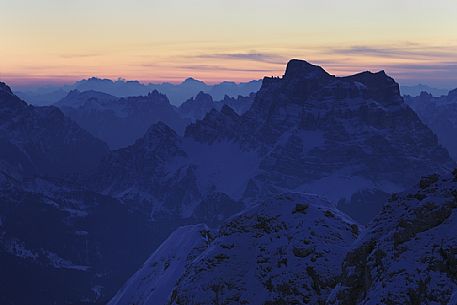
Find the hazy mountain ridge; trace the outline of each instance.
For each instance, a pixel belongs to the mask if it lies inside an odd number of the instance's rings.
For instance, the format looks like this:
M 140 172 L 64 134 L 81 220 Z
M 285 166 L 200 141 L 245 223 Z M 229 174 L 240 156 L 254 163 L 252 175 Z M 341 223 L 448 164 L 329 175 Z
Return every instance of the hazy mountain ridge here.
M 156 90 L 167 95 L 173 105 L 179 106 L 183 102 L 202 91 L 209 93 L 215 100 L 222 100 L 226 94 L 231 97 L 244 96 L 248 96 L 252 93 L 257 92 L 261 85 L 261 81 L 259 80 L 238 83 L 227 81 L 212 85 L 209 85 L 201 81 L 189 78 L 178 84 L 168 83 L 150 83 L 144 84 L 137 81 L 128 81 L 120 79 L 115 81 L 108 79 L 103 79 L 95 77 L 91 77 L 77 82 L 71 85 L 65 85 L 61 87 L 49 88 L 34 88 L 28 89 L 24 88 L 14 91 L 18 96 L 27 100 L 31 103 L 37 105 L 50 105 L 55 103 L 66 96 L 71 90 L 88 91 L 98 91 L 118 97 L 141 96 L 147 95 L 150 92 Z
M 10 175 L 30 175 L 62 176 L 89 171 L 94 168 L 101 159 L 108 151 L 106 144 L 91 135 L 65 116 L 58 108 L 53 106 L 39 107 L 28 105 L 13 94 L 8 86 L 1 82 L 0 87 L 0 129 L 1 161 Z
M 423 92 L 417 97 L 405 96 L 405 101 L 418 115 L 436 134 L 440 143 L 447 149 L 454 160 L 457 160 L 457 143 L 455 140 L 455 136 L 457 133 L 457 89 L 449 91 L 449 95 L 445 95 L 438 97 L 433 97 L 430 93 Z
M 194 122 L 203 119 L 207 113 L 208 113 L 213 109 L 220 111 L 224 105 L 226 105 L 233 109 L 238 115 L 241 115 L 248 111 L 254 101 L 255 97 L 255 93 L 252 93 L 248 96 L 239 96 L 236 98 L 225 95 L 223 100 L 219 101 L 214 101 L 211 95 L 204 93 L 206 92 L 200 91 L 196 96 L 189 99 L 179 106 L 179 111 L 183 117 L 191 119 Z
M 121 98 L 97 91 L 85 91 L 73 90 L 56 104 L 64 113 L 93 135 L 107 143 L 113 149 L 122 148 L 132 144 L 144 135 L 146 131 L 151 125 L 160 121 L 170 126 L 179 134 L 183 134 L 186 126 L 192 122 L 203 117 L 212 109 L 221 109 L 224 104 L 233 105 L 241 114 L 248 110 L 255 96 L 231 98 L 226 95 L 222 101 L 216 101 L 208 94 L 201 92 L 194 98 L 189 99 L 178 108 L 170 104 L 167 96 L 155 90 L 144 96 L 136 96 Z
M 417 84 L 419 85 L 411 86 L 400 86 L 401 94 L 404 96 L 408 95 L 414 97 L 420 96 L 419 95 L 423 92 L 429 92 L 427 93 L 434 95 L 432 96 L 439 97 L 448 94 L 449 90 L 447 89 L 436 88 L 421 84 Z
M 160 121 L 164 122 L 178 132 L 182 134 L 186 125 L 191 121 L 180 116 L 176 107 L 170 104 L 168 98 L 164 95 L 155 90 L 144 96 L 119 98 L 103 93 L 95 91 L 71 91 L 68 96 L 61 100 L 56 104 L 63 112 L 95 136 L 105 141 L 113 150 L 133 144 L 135 140 L 143 136 L 147 129 L 153 124 Z

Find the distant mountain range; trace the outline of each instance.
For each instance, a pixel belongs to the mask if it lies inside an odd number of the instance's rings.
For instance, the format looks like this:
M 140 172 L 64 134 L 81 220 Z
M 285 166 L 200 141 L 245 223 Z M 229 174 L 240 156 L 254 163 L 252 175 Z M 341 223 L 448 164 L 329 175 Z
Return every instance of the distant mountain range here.
M 222 100 L 226 96 L 235 98 L 238 96 L 248 96 L 252 93 L 256 93 L 260 89 L 262 81 L 260 80 L 238 83 L 226 81 L 213 85 L 209 85 L 193 78 L 188 78 L 182 82 L 177 84 L 169 83 L 142 83 L 138 81 L 117 80 L 103 79 L 95 77 L 91 77 L 77 82 L 71 85 L 40 87 L 31 87 L 33 88 L 22 87 L 17 90 L 13 90 L 16 95 L 34 105 L 51 105 L 56 103 L 67 95 L 71 90 L 86 91 L 96 91 L 112 95 L 118 97 L 144 96 L 155 90 L 167 95 L 171 104 L 178 106 L 202 91 L 208 93 L 214 100 Z M 425 91 L 436 97 L 448 94 L 449 90 L 436 88 L 421 84 L 413 86 L 400 86 L 401 95 L 419 96 L 421 92 Z
M 220 100 L 200 90 L 191 95 L 180 107 L 174 106 L 162 92 L 152 90 L 137 96 L 122 97 L 91 90 L 69 92 L 54 106 L 34 107 L 17 97 L 6 84 L 0 83 L 0 291 L 0 304 L 103 304 L 118 305 L 129 304 L 419 304 L 448 304 L 453 294 L 457 297 L 456 275 L 455 220 L 457 185 L 456 164 L 435 134 L 404 101 L 398 84 L 383 72 L 365 72 L 345 77 L 332 76 L 320 67 L 301 60 L 290 60 L 282 77 L 265 77 L 257 93 L 238 98 L 222 96 Z M 436 103 L 453 104 L 452 93 Z
M 155 90 L 165 94 L 173 105 L 178 106 L 190 98 L 195 96 L 201 91 L 207 92 L 216 100 L 222 100 L 226 95 L 230 97 L 247 96 L 258 91 L 261 85 L 261 80 L 255 80 L 248 82 L 237 83 L 226 81 L 213 85 L 209 85 L 201 81 L 192 78 L 188 78 L 181 83 L 177 84 L 167 83 L 152 83 L 144 84 L 137 81 L 133 81 L 102 79 L 93 77 L 85 80 L 78 81 L 71 85 L 67 85 L 60 87 L 25 89 L 15 90 L 15 94 L 34 105 L 50 105 L 55 103 L 66 96 L 71 90 L 88 91 L 97 91 L 119 97 L 142 96 L 146 95 Z
M 174 129 L 178 134 L 183 135 L 186 126 L 192 122 L 202 118 L 213 109 L 220 109 L 225 105 L 231 106 L 241 115 L 249 109 L 255 99 L 255 94 L 245 97 L 239 96 L 235 98 L 225 95 L 223 100 L 215 102 L 210 95 L 200 91 L 196 96 L 189 99 L 178 107 L 171 104 L 166 95 L 162 94 L 155 90 L 144 96 L 136 96 L 121 98 L 93 90 L 85 91 L 73 90 L 65 97 L 55 104 L 68 116 L 93 135 L 107 143 L 111 149 L 122 148 L 132 144 L 144 135 L 146 131 L 151 125 L 160 121 Z
M 436 88 L 421 84 L 417 84 L 419 85 L 411 86 L 400 86 L 401 95 L 406 96 L 408 95 L 414 97 L 419 96 L 422 92 L 426 92 L 436 97 L 441 97 L 439 96 L 447 95 L 449 91 L 448 89 L 444 89 Z

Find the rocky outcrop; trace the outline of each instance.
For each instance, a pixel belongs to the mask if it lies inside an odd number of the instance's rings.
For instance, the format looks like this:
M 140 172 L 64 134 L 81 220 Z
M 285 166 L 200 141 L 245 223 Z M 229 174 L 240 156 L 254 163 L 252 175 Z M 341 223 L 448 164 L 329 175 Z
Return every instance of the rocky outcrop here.
M 362 239 L 357 242 L 344 261 L 341 282 L 332 294 L 328 304 L 448 304 L 457 286 L 457 240 L 454 233 L 457 228 L 457 171 L 452 175 L 448 174 L 443 176 L 434 175 L 423 178 L 417 186 L 401 194 L 394 194 L 378 216 L 371 223 Z

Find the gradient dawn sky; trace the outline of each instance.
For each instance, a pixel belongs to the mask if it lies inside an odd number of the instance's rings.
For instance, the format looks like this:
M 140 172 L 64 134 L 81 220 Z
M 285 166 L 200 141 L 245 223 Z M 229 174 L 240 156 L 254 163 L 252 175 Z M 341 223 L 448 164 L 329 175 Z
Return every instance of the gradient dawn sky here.
M 457 87 L 457 0 L 451 0 L 281 0 L 64 0 L 0 0 L 0 79 L 15 85 L 31 84 L 66 83 L 91 76 L 133 79 L 144 81 L 180 81 L 190 76 L 209 82 L 224 80 L 242 81 L 283 74 L 285 63 L 291 58 L 301 58 L 322 66 L 332 74 L 345 75 L 364 70 L 385 70 L 403 84 L 425 83 L 436 87 L 451 88 Z

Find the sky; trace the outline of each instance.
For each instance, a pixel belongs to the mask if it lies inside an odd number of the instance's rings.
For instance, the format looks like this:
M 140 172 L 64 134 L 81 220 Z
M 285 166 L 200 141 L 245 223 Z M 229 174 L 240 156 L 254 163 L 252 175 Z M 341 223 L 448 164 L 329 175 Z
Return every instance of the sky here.
M 346 75 L 365 70 L 384 70 L 402 84 L 411 85 L 422 83 L 441 88 L 457 88 L 457 0 L 321 0 L 317 1 L 299 0 L 127 0 L 0 0 L 0 80 L 16 85 L 66 83 L 93 76 L 115 79 L 120 78 L 157 82 L 165 81 L 178 82 L 190 76 L 211 83 L 223 80 L 244 81 L 283 74 L 285 65 L 290 58 L 300 58 L 321 66 L 334 75 Z

